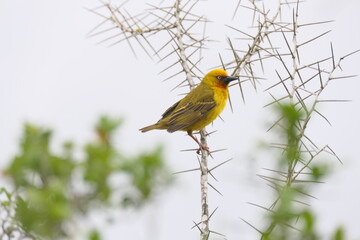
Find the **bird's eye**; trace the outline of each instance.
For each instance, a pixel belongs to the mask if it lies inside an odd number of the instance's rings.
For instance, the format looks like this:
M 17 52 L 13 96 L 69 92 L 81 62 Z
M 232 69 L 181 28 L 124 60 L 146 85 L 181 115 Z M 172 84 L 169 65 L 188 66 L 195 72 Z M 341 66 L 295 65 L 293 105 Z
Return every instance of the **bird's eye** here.
M 222 77 L 220 76 L 215 77 L 219 80 L 222 80 Z

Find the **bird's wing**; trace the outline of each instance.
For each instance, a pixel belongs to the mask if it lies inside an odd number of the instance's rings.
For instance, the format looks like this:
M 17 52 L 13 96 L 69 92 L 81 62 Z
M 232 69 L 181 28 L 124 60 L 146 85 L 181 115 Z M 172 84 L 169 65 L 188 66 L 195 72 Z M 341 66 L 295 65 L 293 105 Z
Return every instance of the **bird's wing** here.
M 170 115 L 167 123 L 168 127 L 168 132 L 174 132 L 188 127 L 208 114 L 216 105 L 216 104 L 211 96 L 204 96 L 204 97 L 195 102 L 190 102 L 186 103 L 182 106 L 174 111 Z
M 178 102 L 177 102 L 167 109 L 162 115 L 162 119 L 163 119 L 170 115 L 176 108 L 180 102 L 179 100 Z

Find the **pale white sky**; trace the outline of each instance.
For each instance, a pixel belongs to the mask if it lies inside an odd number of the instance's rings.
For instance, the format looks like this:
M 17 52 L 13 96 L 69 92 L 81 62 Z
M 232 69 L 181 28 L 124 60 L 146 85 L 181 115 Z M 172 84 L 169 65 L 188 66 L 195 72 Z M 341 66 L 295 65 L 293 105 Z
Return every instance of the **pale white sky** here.
M 101 20 L 83 8 L 97 5 L 96 1 L 49 0 L 45 1 L 27 0 L 5 0 L 0 2 L 0 28 L 2 36 L 0 42 L 0 109 L 2 113 L 0 128 L 0 166 L 5 166 L 16 151 L 22 124 L 27 121 L 54 128 L 56 144 L 71 138 L 79 145 L 93 136 L 91 130 L 98 116 L 103 113 L 124 117 L 125 123 L 116 140 L 125 153 L 134 154 L 140 150 L 151 149 L 160 143 L 166 146 L 166 159 L 173 172 L 197 167 L 197 160 L 193 153 L 185 153 L 178 150 L 194 147 L 194 143 L 183 133 L 169 134 L 163 131 L 155 131 L 143 134 L 137 129 L 156 121 L 167 107 L 179 99 L 179 91 L 169 92 L 182 78 L 162 83 L 163 75 L 157 75 L 163 67 L 153 62 L 139 51 L 139 59 L 135 59 L 126 44 L 122 44 L 109 48 L 104 44 L 96 45 L 97 40 L 85 36 Z M 225 123 L 218 119 L 210 129 L 219 131 L 208 140 L 211 148 L 225 148 L 229 149 L 215 155 L 215 160 L 210 160 L 210 166 L 233 157 L 232 162 L 218 169 L 216 175 L 220 182 L 212 182 L 224 194 L 223 198 L 214 192 L 210 192 L 210 209 L 219 208 L 211 223 L 213 230 L 223 233 L 230 239 L 257 239 L 254 231 L 239 219 L 243 218 L 255 224 L 261 221 L 263 212 L 247 204 L 251 202 L 268 205 L 272 202 L 270 188 L 254 175 L 262 172 L 261 168 L 269 166 L 267 155 L 256 154 L 258 142 L 267 137 L 266 130 L 270 120 L 267 111 L 262 108 L 269 100 L 261 90 L 257 93 L 247 85 L 245 106 L 241 100 L 238 89 L 230 89 L 234 107 L 234 114 L 227 108 L 222 115 Z M 315 120 L 310 128 L 313 138 L 322 144 L 328 143 L 343 160 L 344 166 L 331 159 L 335 171 L 325 184 L 316 186 L 312 192 L 319 200 L 310 202 L 318 213 L 318 227 L 325 234 L 339 224 L 343 224 L 349 234 L 349 239 L 360 239 L 359 221 L 360 217 L 360 200 L 359 157 L 360 113 L 359 77 L 338 82 L 328 88 L 328 98 L 352 99 L 351 103 L 323 105 L 322 111 L 332 121 L 332 127 L 326 126 L 321 120 Z M 155 203 L 144 208 L 140 213 L 128 212 L 111 213 L 117 223 L 112 226 L 104 225 L 106 239 L 133 239 L 137 240 L 158 239 L 198 239 L 198 231 L 189 229 L 200 216 L 199 179 L 198 173 L 176 175 L 176 184 L 160 196 Z M 308 21 L 337 20 L 325 29 L 333 29 L 323 44 L 331 40 L 338 56 L 360 48 L 359 1 L 310 0 L 303 5 L 302 16 Z M 216 22 L 208 27 L 208 35 L 215 33 L 216 40 L 224 41 L 226 37 L 223 23 L 231 23 L 231 17 L 237 1 L 228 1 L 220 6 L 209 0 L 203 6 L 203 12 Z M 224 52 L 225 44 L 213 43 L 200 67 L 205 72 L 218 63 L 218 52 Z M 359 74 L 360 55 L 356 55 L 346 61 L 343 66 L 346 75 Z M 132 12 L 139 12 L 146 7 L 139 1 L 129 6 Z M 311 51 L 304 53 L 311 56 L 324 53 L 320 43 Z

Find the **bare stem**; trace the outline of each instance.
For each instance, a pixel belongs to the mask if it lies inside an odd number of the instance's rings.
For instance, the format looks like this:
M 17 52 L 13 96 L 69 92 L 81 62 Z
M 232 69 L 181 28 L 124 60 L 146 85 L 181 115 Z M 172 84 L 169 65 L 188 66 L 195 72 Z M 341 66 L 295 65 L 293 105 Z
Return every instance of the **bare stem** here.
M 201 183 L 200 181 L 201 187 L 201 221 L 202 223 L 200 227 L 201 231 L 201 240 L 207 240 L 209 237 L 209 220 L 208 199 L 208 172 L 209 174 L 208 165 L 208 158 L 209 154 L 208 151 L 202 149 L 201 152 L 200 168 L 201 174 Z M 205 129 L 204 129 L 200 131 L 201 139 L 201 143 L 206 145 L 206 133 Z

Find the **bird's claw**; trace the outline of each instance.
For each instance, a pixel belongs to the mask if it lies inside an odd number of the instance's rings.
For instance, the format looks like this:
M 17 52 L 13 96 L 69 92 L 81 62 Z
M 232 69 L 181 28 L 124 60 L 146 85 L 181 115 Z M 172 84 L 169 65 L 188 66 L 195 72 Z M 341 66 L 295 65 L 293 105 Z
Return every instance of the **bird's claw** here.
M 199 156 L 200 155 L 200 151 L 203 150 L 208 151 L 206 152 L 210 153 L 209 147 L 205 145 L 201 144 L 200 147 L 196 152 Z

